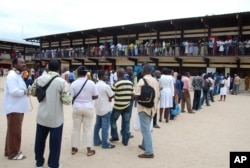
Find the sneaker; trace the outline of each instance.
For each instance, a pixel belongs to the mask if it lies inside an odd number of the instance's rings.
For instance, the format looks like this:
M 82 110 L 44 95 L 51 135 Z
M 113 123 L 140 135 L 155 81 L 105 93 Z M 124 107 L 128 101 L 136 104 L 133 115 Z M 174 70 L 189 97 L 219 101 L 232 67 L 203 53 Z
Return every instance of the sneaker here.
M 110 143 L 108 147 L 104 147 L 104 149 L 110 149 L 115 148 L 115 145 L 111 144 Z

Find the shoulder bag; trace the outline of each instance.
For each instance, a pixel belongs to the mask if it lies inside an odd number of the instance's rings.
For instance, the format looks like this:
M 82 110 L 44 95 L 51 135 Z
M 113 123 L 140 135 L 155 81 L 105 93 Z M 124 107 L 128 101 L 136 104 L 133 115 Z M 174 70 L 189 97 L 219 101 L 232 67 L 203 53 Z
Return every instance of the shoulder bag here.
M 88 80 L 87 78 L 86 80 L 81 88 L 78 93 L 74 96 L 72 100 L 72 105 L 74 102 L 74 101 L 80 93 L 84 87 Z

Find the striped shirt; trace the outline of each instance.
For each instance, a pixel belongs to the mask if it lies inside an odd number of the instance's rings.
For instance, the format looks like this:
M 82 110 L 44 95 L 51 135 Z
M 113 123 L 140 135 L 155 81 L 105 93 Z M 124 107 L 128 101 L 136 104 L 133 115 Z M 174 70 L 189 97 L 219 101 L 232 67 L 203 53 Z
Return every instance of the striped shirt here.
M 121 79 L 123 80 L 118 80 L 112 87 L 112 89 L 114 92 L 115 93 L 114 106 L 113 108 L 118 110 L 122 110 L 128 107 L 130 104 L 132 98 L 133 90 L 133 83 L 130 81 L 126 79 Z

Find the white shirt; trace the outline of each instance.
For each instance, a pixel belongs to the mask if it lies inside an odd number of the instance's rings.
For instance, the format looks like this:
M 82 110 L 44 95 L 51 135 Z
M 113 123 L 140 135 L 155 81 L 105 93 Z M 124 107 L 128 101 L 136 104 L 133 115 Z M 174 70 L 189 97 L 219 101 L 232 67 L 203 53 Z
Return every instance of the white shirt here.
M 114 83 L 114 75 L 111 71 L 110 76 L 110 85 L 112 86 Z
M 117 73 L 115 72 L 113 76 L 113 79 L 114 83 L 118 80 Z
M 98 94 L 95 84 L 92 80 L 88 80 L 81 92 L 74 101 L 73 108 L 76 109 L 83 108 L 87 108 L 94 109 L 94 103 L 92 97 L 93 96 L 97 96 Z M 74 81 L 70 86 L 70 93 L 73 98 L 80 90 L 84 83 L 87 78 L 85 77 L 80 77 Z
M 109 97 L 111 97 L 115 94 L 114 93 L 109 85 L 108 85 L 103 81 L 101 80 L 96 83 L 96 86 L 98 94 L 98 99 L 96 99 L 94 105 L 96 110 L 96 114 L 100 116 L 102 116 L 112 111 L 112 106 L 110 100 L 109 102 Z
M 11 70 L 7 76 L 5 85 L 3 97 L 2 114 L 6 115 L 14 112 L 17 113 L 24 113 L 29 111 L 29 109 L 28 96 L 26 95 L 24 90 L 27 89 L 26 85 L 21 75 L 21 74 L 16 73 L 14 70 Z

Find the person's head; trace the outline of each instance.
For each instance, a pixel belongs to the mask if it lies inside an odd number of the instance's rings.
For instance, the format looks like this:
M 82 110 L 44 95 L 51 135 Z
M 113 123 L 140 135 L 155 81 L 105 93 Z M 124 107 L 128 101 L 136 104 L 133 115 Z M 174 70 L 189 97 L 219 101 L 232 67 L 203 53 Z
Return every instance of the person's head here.
M 174 72 L 173 75 L 174 78 L 176 79 L 178 75 L 178 72 Z
M 181 80 L 182 79 L 182 75 L 180 74 L 178 74 L 177 77 L 178 80 Z
M 166 75 L 167 71 L 167 68 L 163 68 L 161 73 L 165 75 Z
M 117 75 L 118 79 L 120 79 L 124 78 L 125 71 L 124 68 L 119 68 L 117 71 Z
M 79 77 L 81 77 L 86 76 L 87 72 L 88 72 L 86 67 L 84 66 L 79 66 L 77 69 L 77 73 Z
M 106 81 L 108 77 L 107 72 L 103 70 L 99 70 L 98 73 L 98 78 L 101 80 Z
M 133 67 L 129 66 L 126 67 L 126 72 L 129 76 L 133 76 Z
M 208 77 L 212 78 L 210 77 L 212 77 L 212 73 L 208 73 Z
M 15 58 L 14 60 L 13 58 L 12 64 L 15 69 L 21 72 L 25 70 L 26 69 L 26 65 L 24 59 L 22 58 Z
M 208 75 L 206 73 L 203 77 L 203 79 L 207 79 L 208 77 Z
M 60 68 L 60 62 L 56 59 L 50 59 L 49 63 L 48 64 L 48 70 L 50 71 L 59 72 Z
M 189 77 L 190 77 L 190 72 L 186 72 L 185 71 L 184 76 Z
M 155 70 L 154 75 L 158 80 L 161 76 L 161 72 L 159 70 Z
M 151 74 L 152 70 L 151 66 L 149 64 L 145 64 L 142 68 L 142 72 L 143 76 L 146 75 Z
M 172 71 L 172 70 L 167 68 L 163 68 L 162 70 L 162 74 L 167 75 L 171 75 Z

